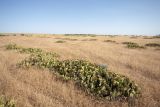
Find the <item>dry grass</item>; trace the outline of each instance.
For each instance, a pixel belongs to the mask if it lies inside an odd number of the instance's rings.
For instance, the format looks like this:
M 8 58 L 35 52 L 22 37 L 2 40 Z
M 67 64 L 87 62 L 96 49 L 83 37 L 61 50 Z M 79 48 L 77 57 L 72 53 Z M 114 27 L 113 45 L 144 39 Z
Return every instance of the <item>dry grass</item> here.
M 137 49 L 131 50 L 124 47 L 123 44 L 107 44 L 102 41 L 109 39 L 120 43 L 128 41 L 135 42 L 141 45 L 145 45 L 147 43 L 159 43 L 160 40 L 155 38 L 153 39 L 143 39 L 143 37 L 138 37 L 137 39 L 133 39 L 129 37 L 119 36 L 112 38 L 109 37 L 97 36 L 93 38 L 97 40 L 93 42 L 87 41 L 81 41 L 85 37 L 67 36 L 71 39 L 77 39 L 77 42 L 66 42 L 61 44 L 55 43 L 58 40 L 54 38 L 66 38 L 62 35 L 55 35 L 53 36 L 41 37 L 35 36 L 31 37 L 21 36 L 1 36 L 0 39 L 0 95 L 4 95 L 12 98 L 15 100 L 18 107 L 74 107 L 76 106 L 79 107 L 126 107 L 129 105 L 125 102 L 118 102 L 100 101 L 86 94 L 81 90 L 71 81 L 67 82 L 63 82 L 50 72 L 46 70 L 41 70 L 34 68 L 28 70 L 16 68 L 15 64 L 23 59 L 28 55 L 16 53 L 13 51 L 9 51 L 5 50 L 4 45 L 11 43 L 15 43 L 22 46 L 26 47 L 30 47 L 41 48 L 45 50 L 57 52 L 61 57 L 61 59 L 86 59 L 92 62 L 100 64 L 104 64 L 108 65 L 109 69 L 114 72 L 125 75 L 136 82 L 142 89 L 142 96 L 139 100 L 137 106 L 144 107 L 156 107 L 160 106 L 160 77 L 160 56 L 160 51 L 156 51 L 152 48 L 148 48 L 144 50 L 139 50 Z M 93 37 L 88 36 L 84 39 L 92 39 Z

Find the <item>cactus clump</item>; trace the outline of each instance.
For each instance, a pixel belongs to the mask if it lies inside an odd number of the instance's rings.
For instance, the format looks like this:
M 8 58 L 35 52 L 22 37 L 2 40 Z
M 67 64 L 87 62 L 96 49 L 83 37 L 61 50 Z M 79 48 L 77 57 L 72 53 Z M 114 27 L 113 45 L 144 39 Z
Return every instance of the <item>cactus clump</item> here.
M 138 97 L 140 94 L 140 90 L 136 83 L 135 82 L 130 80 L 128 77 L 118 74 L 114 73 L 109 71 L 106 66 L 102 66 L 85 60 L 58 60 L 57 55 L 57 54 L 49 52 L 38 51 L 34 52 L 34 51 L 29 51 L 30 52 L 31 52 L 31 55 L 30 56 L 19 63 L 18 64 L 19 67 L 27 67 L 36 66 L 40 68 L 47 68 L 52 72 L 58 73 L 60 75 L 65 79 L 69 79 L 74 80 L 82 86 L 87 92 L 91 93 L 96 96 L 103 98 L 110 99 L 110 100 L 113 99 L 134 97 Z M 22 50 L 16 45 L 12 46 L 10 46 L 9 45 L 10 49 Z M 26 52 L 28 53 L 28 51 L 25 51 L 22 52 Z M 31 48 L 26 48 L 29 49 Z

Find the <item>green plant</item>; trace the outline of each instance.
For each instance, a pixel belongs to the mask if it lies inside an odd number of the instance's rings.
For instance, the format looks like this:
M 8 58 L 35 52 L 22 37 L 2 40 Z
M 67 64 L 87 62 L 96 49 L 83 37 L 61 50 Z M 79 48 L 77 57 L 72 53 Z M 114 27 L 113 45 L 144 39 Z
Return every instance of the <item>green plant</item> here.
M 7 36 L 9 35 L 4 34 L 0 34 L 0 36 Z
M 59 55 L 53 52 L 46 52 L 41 50 L 43 49 L 37 48 L 24 48 L 20 46 L 17 46 L 19 45 L 12 43 L 14 44 L 9 44 L 5 46 L 7 48 L 5 49 L 11 50 L 15 50 L 21 53 L 34 54 L 40 54 L 49 55 L 53 57 L 54 56 L 55 57 L 59 57 Z
M 160 44 L 156 43 L 147 43 L 149 44 L 145 44 L 145 46 L 154 47 L 160 47 Z
M 59 40 L 57 41 L 55 42 L 57 43 L 64 43 L 66 41 Z
M 122 98 L 137 97 L 140 95 L 140 90 L 136 84 L 127 77 L 108 71 L 106 67 L 92 63 L 88 61 L 82 60 L 58 60 L 56 54 L 51 53 L 42 51 L 42 52 L 31 53 L 31 55 L 30 56 L 19 63 L 17 65 L 20 67 L 26 67 L 28 68 L 32 66 L 36 66 L 40 68 L 47 68 L 52 72 L 58 73 L 64 80 L 68 80 L 69 79 L 74 80 L 87 92 L 91 93 L 96 96 L 99 97 L 109 99 L 109 100 Z M 11 49 L 16 49 L 17 51 L 17 48 L 13 48 Z M 16 45 L 15 47 L 20 47 Z
M 16 50 L 22 48 L 13 43 L 11 43 L 5 46 L 7 48 L 5 49 L 11 50 L 12 49 Z
M 19 65 L 24 67 L 37 66 L 41 68 L 47 68 L 51 70 L 52 71 L 56 72 L 60 75 L 65 79 L 72 79 L 78 82 L 84 89 L 99 97 L 105 98 L 108 99 L 120 98 L 127 97 L 138 96 L 139 92 L 138 86 L 132 81 L 130 81 L 127 77 L 110 72 L 106 68 L 99 65 L 93 64 L 87 61 L 81 60 L 67 60 L 61 61 L 57 60 L 53 57 L 41 54 L 35 54 L 37 55 L 32 55 L 27 59 L 23 60 Z
M 7 97 L 1 96 L 0 99 L 0 107 L 16 107 L 15 102 L 12 100 L 5 98 Z
M 136 48 L 145 49 L 145 47 L 143 46 L 138 45 L 137 43 L 131 42 L 122 42 L 122 44 L 126 44 L 127 46 L 127 48 L 135 49 Z
M 108 42 L 115 43 L 117 41 L 109 40 L 104 40 L 104 42 Z
M 20 61 L 22 62 L 17 64 L 17 65 L 23 67 L 27 67 L 28 68 L 32 66 L 36 66 L 40 68 L 49 68 L 49 69 L 56 65 L 58 61 L 56 58 L 57 58 L 57 54 L 49 52 L 40 52 L 42 53 L 31 54 L 30 57 L 22 61 Z

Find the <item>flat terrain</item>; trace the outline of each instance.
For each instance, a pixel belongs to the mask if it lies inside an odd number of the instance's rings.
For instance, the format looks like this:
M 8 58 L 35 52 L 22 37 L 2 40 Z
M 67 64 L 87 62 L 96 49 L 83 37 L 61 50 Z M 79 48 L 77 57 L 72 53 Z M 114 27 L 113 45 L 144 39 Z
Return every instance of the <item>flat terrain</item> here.
M 10 43 L 15 43 L 18 45 L 25 47 L 40 48 L 48 51 L 52 51 L 60 55 L 62 60 L 65 59 L 83 59 L 88 60 L 94 63 L 101 64 L 106 64 L 109 70 L 116 73 L 125 75 L 138 84 L 141 88 L 142 93 L 142 97 L 138 99 L 137 106 L 144 107 L 160 107 L 160 47 L 148 47 L 144 49 L 131 49 L 127 48 L 125 44 L 122 44 L 122 42 L 134 42 L 139 44 L 143 46 L 148 43 L 156 43 L 160 44 L 160 38 L 154 38 L 138 37 L 134 38 L 127 36 L 118 36 L 112 37 L 106 36 L 98 36 L 94 37 L 88 36 L 79 36 L 49 35 L 44 36 L 0 36 L 0 95 L 4 95 L 13 98 L 16 102 L 17 107 L 126 107 L 129 105 L 125 102 L 113 101 L 101 101 L 97 100 L 84 92 L 75 85 L 73 81 L 65 82 L 63 81 L 47 70 L 42 70 L 34 68 L 30 68 L 29 70 L 17 68 L 16 63 L 22 60 L 29 55 L 25 54 L 21 54 L 17 52 L 13 51 L 6 50 L 4 46 Z M 116 42 L 104 42 L 104 40 L 111 40 Z

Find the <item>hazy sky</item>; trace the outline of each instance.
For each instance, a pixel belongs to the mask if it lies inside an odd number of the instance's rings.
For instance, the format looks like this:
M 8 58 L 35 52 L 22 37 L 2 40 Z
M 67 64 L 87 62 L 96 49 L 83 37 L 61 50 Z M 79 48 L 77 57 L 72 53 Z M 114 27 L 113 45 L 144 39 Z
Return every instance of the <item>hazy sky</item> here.
M 86 33 L 107 34 L 142 34 L 151 35 L 160 34 L 160 0 L 0 0 L 0 32 L 34 33 Z

